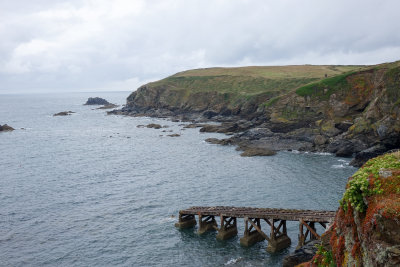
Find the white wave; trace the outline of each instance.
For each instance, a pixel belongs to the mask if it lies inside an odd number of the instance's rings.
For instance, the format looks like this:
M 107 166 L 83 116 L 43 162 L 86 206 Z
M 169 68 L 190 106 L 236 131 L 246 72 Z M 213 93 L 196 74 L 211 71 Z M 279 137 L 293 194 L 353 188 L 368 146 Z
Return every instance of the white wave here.
M 242 260 L 242 259 L 240 256 L 239 258 L 233 259 L 231 259 L 224 264 L 225 266 L 228 265 L 234 264 Z
M 332 165 L 331 167 L 336 169 L 341 168 L 346 168 L 347 167 L 346 164 L 338 164 L 336 165 Z
M 317 152 L 313 154 L 320 155 L 324 155 L 328 156 L 332 155 L 332 153 L 326 152 Z

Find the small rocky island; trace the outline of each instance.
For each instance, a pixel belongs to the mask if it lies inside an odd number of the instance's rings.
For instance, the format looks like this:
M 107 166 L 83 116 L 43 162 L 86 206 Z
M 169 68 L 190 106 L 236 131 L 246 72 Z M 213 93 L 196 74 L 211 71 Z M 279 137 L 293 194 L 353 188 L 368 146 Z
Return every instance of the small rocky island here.
M 112 109 L 118 107 L 118 105 L 108 102 L 107 100 L 99 97 L 89 97 L 87 101 L 84 105 L 101 105 L 103 106 L 96 109 Z
M 0 125 L 0 132 L 3 131 L 11 131 L 15 130 L 14 128 L 6 124 L 2 125 Z

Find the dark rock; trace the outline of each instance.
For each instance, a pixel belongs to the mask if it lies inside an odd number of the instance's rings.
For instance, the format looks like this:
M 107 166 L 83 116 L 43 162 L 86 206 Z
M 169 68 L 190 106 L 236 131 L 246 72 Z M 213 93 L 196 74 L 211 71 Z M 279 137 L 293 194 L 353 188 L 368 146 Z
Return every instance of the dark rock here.
M 342 132 L 346 132 L 353 124 L 352 122 L 348 121 L 342 121 L 344 122 L 337 123 L 334 125 L 335 127 L 336 128 L 342 131 Z
M 241 155 L 243 157 L 262 156 L 271 156 L 276 154 L 276 152 L 267 148 L 259 147 L 243 147 L 241 148 L 245 151 L 239 155 Z
M 84 105 L 109 105 L 110 103 L 106 100 L 102 98 L 98 97 L 93 97 L 95 98 L 90 97 Z
M 178 137 L 182 135 L 179 134 L 171 134 L 166 136 L 173 137 Z
M 350 165 L 357 167 L 360 167 L 370 159 L 380 155 L 384 153 L 388 150 L 385 146 L 380 145 L 376 145 L 376 146 L 371 147 L 360 152 L 356 154 L 354 158 L 350 163 Z
M 193 123 L 195 124 L 189 124 L 184 126 L 183 128 L 197 128 L 202 127 L 205 125 L 203 124 L 199 124 Z
M 11 131 L 16 130 L 14 128 L 6 124 L 2 125 L 0 125 L 0 131 Z
M 232 140 L 230 139 L 221 139 L 213 138 L 209 138 L 205 140 L 207 142 L 213 144 L 226 145 L 230 145 L 232 144 Z
M 218 113 L 213 111 L 207 110 L 209 111 L 205 111 L 202 115 L 204 115 L 202 116 L 208 119 L 210 119 L 215 116 L 219 114 Z
M 152 123 L 150 124 L 149 124 L 145 127 L 150 128 L 159 129 L 163 127 L 159 124 L 156 124 Z
M 300 248 L 296 250 L 284 258 L 282 263 L 284 267 L 292 267 L 297 265 L 311 260 L 318 250 L 316 246 L 321 242 L 317 240 L 315 240 Z
M 74 113 L 76 112 L 68 111 L 62 111 L 64 112 L 60 112 L 52 115 L 55 116 L 63 116 L 72 115 L 70 114 Z

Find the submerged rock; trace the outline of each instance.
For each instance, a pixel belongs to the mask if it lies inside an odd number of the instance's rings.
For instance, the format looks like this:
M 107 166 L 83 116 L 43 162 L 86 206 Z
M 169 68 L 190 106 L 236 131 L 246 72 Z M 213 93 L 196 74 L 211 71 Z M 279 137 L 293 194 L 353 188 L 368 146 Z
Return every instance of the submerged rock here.
M 156 124 L 152 123 L 150 124 L 149 124 L 145 127 L 150 128 L 159 129 L 163 127 L 159 124 Z
M 263 156 L 271 156 L 276 154 L 276 152 L 267 148 L 259 147 L 243 147 L 244 152 L 240 154 L 243 157 Z
M 64 112 L 60 112 L 52 115 L 55 116 L 64 116 L 71 115 L 71 114 L 76 112 L 71 111 L 62 111 Z
M 16 130 L 14 128 L 6 124 L 2 125 L 0 125 L 0 131 L 11 131 Z
M 182 135 L 178 134 L 171 134 L 166 136 L 173 137 L 179 137 Z
M 112 104 L 110 103 L 106 100 L 102 98 L 98 97 L 90 97 L 84 105 L 107 105 Z

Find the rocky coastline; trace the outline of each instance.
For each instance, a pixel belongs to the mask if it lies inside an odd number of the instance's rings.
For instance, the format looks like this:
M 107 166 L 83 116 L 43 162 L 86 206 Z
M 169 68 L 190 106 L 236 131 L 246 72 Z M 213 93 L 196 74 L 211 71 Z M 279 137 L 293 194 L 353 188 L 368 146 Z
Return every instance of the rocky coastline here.
M 371 66 L 365 69 L 328 78 L 274 96 L 263 94 L 237 98 L 230 100 L 229 94 L 216 91 L 195 92 L 191 93 L 190 88 L 177 90 L 178 82 L 167 80 L 148 84 L 141 87 L 127 98 L 127 103 L 122 109 L 110 111 L 107 114 L 168 118 L 175 121 L 184 121 L 193 123 L 193 127 L 201 126 L 200 132 L 215 132 L 228 134 L 227 138 L 211 142 L 227 145 L 265 149 L 272 151 L 291 150 L 332 153 L 337 156 L 353 158 L 351 165 L 359 167 L 369 159 L 400 147 L 400 107 L 398 86 L 400 85 L 400 62 Z M 183 77 L 187 80 L 192 78 Z

